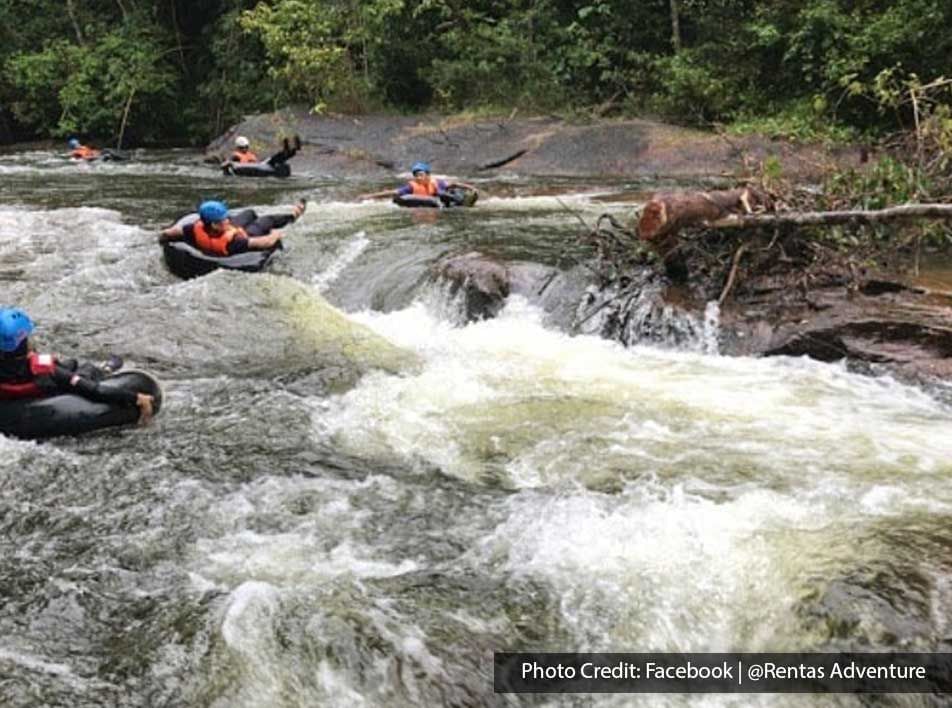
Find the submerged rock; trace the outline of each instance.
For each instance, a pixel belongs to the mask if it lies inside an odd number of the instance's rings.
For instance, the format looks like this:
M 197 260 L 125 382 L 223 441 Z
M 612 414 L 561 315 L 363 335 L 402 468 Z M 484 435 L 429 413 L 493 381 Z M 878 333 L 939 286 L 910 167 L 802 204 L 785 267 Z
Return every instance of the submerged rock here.
M 460 300 L 464 318 L 467 321 L 489 318 L 495 316 L 503 306 L 510 293 L 510 271 L 506 265 L 479 252 L 473 251 L 463 254 L 446 257 L 435 264 L 432 269 L 436 276 L 449 284 L 449 295 Z
M 477 251 L 471 251 L 466 253 L 446 256 L 433 265 L 431 270 L 438 280 L 448 284 L 448 295 L 460 303 L 462 319 L 467 322 L 494 317 L 498 314 L 511 294 L 522 295 L 531 300 L 536 298 L 558 273 L 556 269 L 536 263 L 516 262 L 505 263 Z
M 397 373 L 417 364 L 416 354 L 398 347 L 329 304 L 317 291 L 284 276 L 219 271 L 206 277 L 171 285 L 162 301 L 141 303 L 120 313 L 113 329 L 131 341 L 115 341 L 115 348 L 126 351 L 135 347 L 158 373 L 167 372 L 179 378 L 231 375 L 289 379 L 314 376 L 323 388 L 336 390 L 353 385 L 362 375 L 374 369 Z M 167 309 L 188 307 L 191 326 L 186 330 L 170 329 Z

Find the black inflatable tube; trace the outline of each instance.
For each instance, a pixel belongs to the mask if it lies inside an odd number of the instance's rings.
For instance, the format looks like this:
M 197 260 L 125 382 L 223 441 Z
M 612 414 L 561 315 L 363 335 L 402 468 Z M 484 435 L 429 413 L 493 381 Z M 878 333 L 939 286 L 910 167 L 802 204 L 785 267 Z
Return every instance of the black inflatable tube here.
M 260 178 L 267 177 L 286 178 L 290 176 L 291 172 L 290 164 L 283 163 L 273 166 L 267 163 L 227 163 L 222 169 L 224 174 L 242 177 L 255 177 Z
M 223 269 L 247 272 L 259 272 L 268 265 L 278 248 L 267 250 L 255 250 L 224 257 L 210 256 L 182 241 L 174 241 L 162 245 L 165 264 L 173 274 L 184 279 L 188 279 L 205 275 L 217 269 Z
M 436 196 L 428 197 L 409 195 L 398 195 L 392 200 L 399 206 L 410 208 L 441 208 L 470 207 L 474 205 L 478 198 L 478 193 L 469 189 L 454 188 Z
M 0 433 L 23 439 L 41 439 L 58 436 L 83 434 L 110 427 L 133 425 L 137 423 L 140 413 L 137 406 L 128 407 L 92 401 L 74 394 L 63 394 L 44 398 L 0 401 Z M 157 380 L 145 372 L 132 370 L 119 372 L 100 381 L 100 387 L 148 394 L 154 397 L 153 410 L 156 414 L 161 410 L 163 395 L 161 387 Z
M 442 208 L 443 205 L 438 197 L 426 197 L 410 195 L 399 195 L 393 198 L 393 202 L 399 206 L 409 208 Z

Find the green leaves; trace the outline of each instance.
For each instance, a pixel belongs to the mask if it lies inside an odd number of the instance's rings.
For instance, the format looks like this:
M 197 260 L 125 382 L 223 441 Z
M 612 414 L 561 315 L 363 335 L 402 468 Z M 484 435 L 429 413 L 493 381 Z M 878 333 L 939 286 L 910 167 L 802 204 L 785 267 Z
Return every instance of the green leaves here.
M 21 122 L 43 124 L 50 135 L 62 136 L 71 133 L 93 133 L 106 137 L 118 135 L 127 103 L 169 93 L 175 79 L 174 73 L 163 60 L 165 53 L 161 45 L 146 33 L 120 29 L 98 37 L 96 42 L 81 46 L 62 40 L 51 43 L 43 51 L 18 53 L 6 63 L 12 82 L 20 92 L 20 99 L 12 105 L 14 113 Z M 142 104 L 129 103 L 129 111 Z

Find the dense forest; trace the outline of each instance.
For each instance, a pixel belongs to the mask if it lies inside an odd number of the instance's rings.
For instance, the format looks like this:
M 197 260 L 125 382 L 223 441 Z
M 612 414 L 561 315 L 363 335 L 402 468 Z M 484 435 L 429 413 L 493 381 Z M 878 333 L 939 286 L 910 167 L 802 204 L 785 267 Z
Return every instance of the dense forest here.
M 202 142 L 245 114 L 302 102 L 317 111 L 523 110 L 596 115 L 650 115 L 685 124 L 708 125 L 714 123 L 805 138 L 844 138 L 908 128 L 926 113 L 950 133 L 952 94 L 942 75 L 952 70 L 952 4 L 947 0 L 769 0 L 341 0 L 0 0 L 0 135 L 5 141 L 35 137 L 94 136 L 103 143 L 140 144 Z

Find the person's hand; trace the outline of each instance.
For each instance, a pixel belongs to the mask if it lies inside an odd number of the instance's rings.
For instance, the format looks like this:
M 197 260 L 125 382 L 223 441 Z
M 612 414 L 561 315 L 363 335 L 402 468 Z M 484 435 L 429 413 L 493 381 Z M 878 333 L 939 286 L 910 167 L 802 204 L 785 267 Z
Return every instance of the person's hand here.
M 138 421 L 139 425 L 147 425 L 152 419 L 154 412 L 153 407 L 154 397 L 148 394 L 138 393 L 137 396 L 136 404 L 140 412 L 140 416 Z

